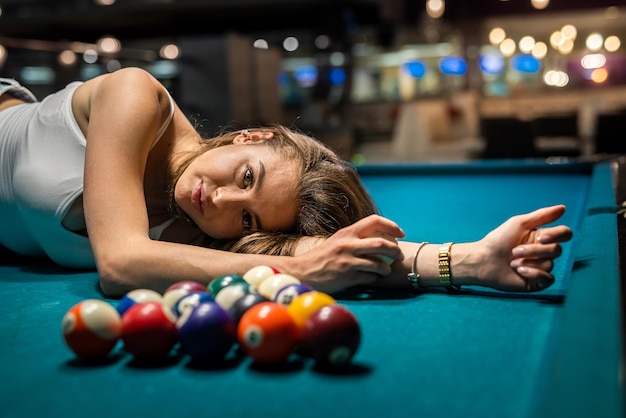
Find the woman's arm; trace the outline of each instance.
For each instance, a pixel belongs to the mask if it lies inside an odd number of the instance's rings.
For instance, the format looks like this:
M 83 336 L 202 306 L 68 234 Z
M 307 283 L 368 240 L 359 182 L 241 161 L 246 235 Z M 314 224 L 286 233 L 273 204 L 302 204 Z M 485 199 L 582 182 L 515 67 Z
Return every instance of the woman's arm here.
M 478 285 L 506 291 L 536 291 L 544 289 L 551 285 L 554 279 L 550 272 L 553 267 L 553 260 L 561 254 L 560 244 L 572 238 L 572 230 L 565 226 L 542 227 L 559 219 L 566 208 L 560 205 L 540 209 L 530 213 L 512 217 L 478 241 L 469 243 L 455 243 L 451 248 L 450 267 L 453 285 Z M 354 256 L 369 256 L 361 263 L 353 266 L 360 275 L 360 282 L 367 283 L 366 272 L 370 272 L 369 282 L 372 286 L 392 288 L 412 288 L 406 276 L 412 272 L 420 274 L 419 284 L 424 287 L 440 286 L 439 271 L 439 250 L 442 243 L 433 243 L 423 246 L 419 243 L 402 241 L 398 244 L 403 255 L 394 262 L 388 275 L 377 276 L 382 269 L 379 260 L 371 256 L 377 252 L 394 257 L 390 247 L 380 239 L 380 249 L 371 243 L 366 251 L 361 248 L 363 240 L 360 235 L 364 229 L 369 233 L 367 222 L 372 221 L 367 218 L 343 230 L 343 244 L 336 247 Z M 318 289 L 334 292 L 351 285 L 349 277 L 343 279 L 337 274 L 326 277 L 322 274 L 311 279 Z M 299 253 L 316 251 L 338 237 L 334 236 L 327 240 L 304 240 L 299 247 Z M 380 270 L 368 269 L 376 264 Z M 381 227 L 379 222 L 368 226 Z

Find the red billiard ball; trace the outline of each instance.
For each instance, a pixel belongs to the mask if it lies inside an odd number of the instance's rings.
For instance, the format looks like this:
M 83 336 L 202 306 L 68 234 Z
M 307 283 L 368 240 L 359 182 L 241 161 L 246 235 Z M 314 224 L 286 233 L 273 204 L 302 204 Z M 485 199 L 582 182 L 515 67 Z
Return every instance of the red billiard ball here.
M 117 309 L 120 315 L 122 317 L 129 308 L 138 303 L 151 302 L 162 302 L 162 295 L 155 291 L 148 289 L 135 289 L 125 294 L 120 300 L 118 304 Z
M 356 317 L 352 312 L 342 305 L 335 304 L 322 307 L 307 319 L 302 332 L 301 348 L 303 353 L 314 358 L 317 364 L 331 366 L 341 366 L 349 363 L 358 349 L 361 341 L 361 333 L 359 323 Z
M 95 299 L 90 299 L 78 303 L 69 309 L 63 317 L 61 326 L 64 339 L 69 348 L 79 357 L 87 359 L 100 359 L 106 357 L 111 351 L 119 340 L 121 333 L 121 317 L 115 308 L 107 302 Z
M 229 313 L 212 300 L 200 303 L 191 309 L 184 311 L 183 315 L 177 320 L 177 333 L 182 349 L 195 360 L 208 361 L 214 361 L 223 359 L 236 342 L 236 330 L 235 321 Z
M 243 315 L 237 327 L 237 339 L 244 352 L 253 359 L 256 364 L 274 364 L 285 362 L 294 350 L 299 338 L 299 328 L 285 306 L 272 302 L 262 302 L 248 309 Z
M 126 350 L 138 359 L 151 359 L 162 358 L 167 356 L 177 342 L 176 335 L 176 331 L 175 318 L 168 308 L 158 302 L 147 302 L 134 305 L 126 312 L 122 318 L 122 339 Z

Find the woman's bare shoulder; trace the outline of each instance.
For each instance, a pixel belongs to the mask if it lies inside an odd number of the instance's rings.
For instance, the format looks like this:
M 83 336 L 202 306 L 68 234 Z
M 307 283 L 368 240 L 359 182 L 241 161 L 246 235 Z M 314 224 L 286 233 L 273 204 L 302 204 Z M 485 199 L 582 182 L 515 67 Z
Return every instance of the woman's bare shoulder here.
M 151 93 L 156 95 L 160 99 L 166 95 L 163 85 L 147 71 L 140 68 L 130 67 L 116 71 L 112 73 L 104 74 L 84 82 L 77 88 L 72 99 L 72 108 L 81 128 L 88 123 L 91 110 L 95 99 L 104 93 L 109 94 L 119 95 L 119 97 L 146 97 Z

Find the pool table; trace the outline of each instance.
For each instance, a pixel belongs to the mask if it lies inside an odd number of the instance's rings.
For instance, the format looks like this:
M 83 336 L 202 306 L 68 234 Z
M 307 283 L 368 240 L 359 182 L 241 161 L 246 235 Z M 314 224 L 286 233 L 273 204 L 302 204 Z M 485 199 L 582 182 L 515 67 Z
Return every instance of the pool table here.
M 73 304 L 88 298 L 104 298 L 97 288 L 97 273 L 65 270 L 44 261 L 35 262 L 4 255 L 0 268 L 0 386 L 0 415 L 4 418 L 41 417 L 257 417 L 478 417 L 482 418 L 527 417 L 624 417 L 623 359 L 624 355 L 623 310 L 619 236 L 623 234 L 623 217 L 616 215 L 616 190 L 620 191 L 617 159 L 589 161 L 561 160 L 494 160 L 462 164 L 363 166 L 358 169 L 382 214 L 400 223 L 410 240 L 435 242 L 476 240 L 510 216 L 547 205 L 566 203 L 567 210 L 562 221 L 574 228 L 575 239 L 563 245 L 563 254 L 554 264 L 555 284 L 541 293 L 513 294 L 467 286 L 454 295 L 436 289 L 418 294 L 402 290 L 392 291 L 354 289 L 335 296 L 359 318 L 363 340 L 350 368 L 338 370 L 320 369 L 301 357 L 277 368 L 259 368 L 243 356 L 232 356 L 220 364 L 208 367 L 191 363 L 185 356 L 174 356 L 154 365 L 139 364 L 119 347 L 107 361 L 93 365 L 76 359 L 63 343 L 60 326 L 63 315 Z

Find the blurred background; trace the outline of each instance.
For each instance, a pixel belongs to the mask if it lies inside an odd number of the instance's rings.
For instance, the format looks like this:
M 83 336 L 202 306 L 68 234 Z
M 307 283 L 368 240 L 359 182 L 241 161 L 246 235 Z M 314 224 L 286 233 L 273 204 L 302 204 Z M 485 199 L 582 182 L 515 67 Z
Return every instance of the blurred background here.
M 183 110 L 205 136 L 226 127 L 235 128 L 264 123 L 283 123 L 313 134 L 356 164 L 388 162 L 454 162 L 494 158 L 594 158 L 600 155 L 626 153 L 626 44 L 626 0 L 145 0 L 0 0 L 0 76 L 18 79 L 40 98 L 74 80 L 84 80 L 125 67 L 136 66 L 147 69 L 169 89 Z

